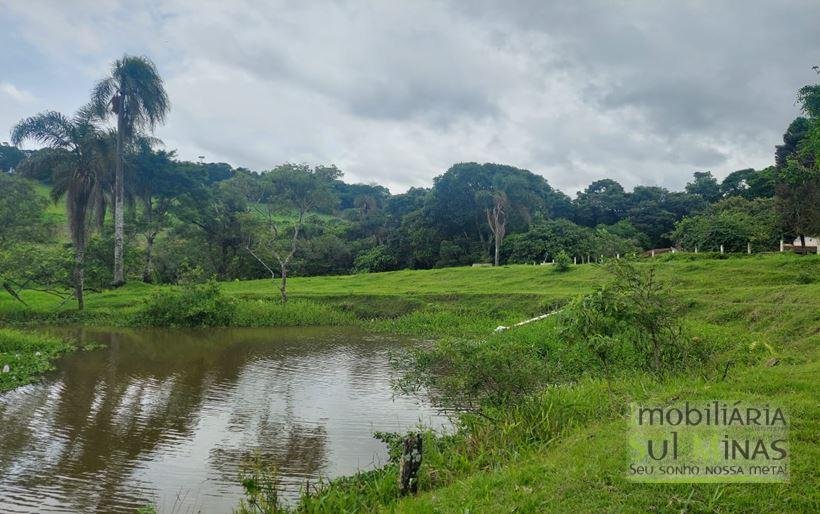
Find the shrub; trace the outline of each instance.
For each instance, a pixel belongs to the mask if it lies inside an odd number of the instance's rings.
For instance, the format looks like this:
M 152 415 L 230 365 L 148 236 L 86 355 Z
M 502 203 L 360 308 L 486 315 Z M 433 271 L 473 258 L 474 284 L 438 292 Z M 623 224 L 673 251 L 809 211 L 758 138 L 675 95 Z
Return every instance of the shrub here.
M 234 319 L 236 308 L 235 303 L 224 295 L 219 285 L 213 281 L 203 284 L 199 284 L 176 288 L 162 289 L 153 293 L 147 300 L 137 317 L 137 321 L 141 324 L 172 327 L 177 326 L 187 327 L 204 326 L 224 326 L 231 325 Z
M 683 334 L 681 319 L 682 309 L 668 288 L 658 280 L 653 267 L 640 271 L 626 261 L 612 261 L 608 269 L 614 276 L 613 282 L 577 299 L 560 315 L 559 330 L 564 340 L 584 346 L 597 356 L 607 370 L 614 361 L 613 353 L 631 347 L 652 370 L 659 372 L 686 364 L 693 359 L 702 360 L 701 352 L 693 352 Z M 617 360 L 622 361 L 624 356 L 619 356 Z
M 240 502 L 239 513 L 268 513 L 273 514 L 289 512 L 283 506 L 280 496 L 281 483 L 278 471 L 274 465 L 263 462 L 261 455 L 257 454 L 251 462 L 244 464 L 240 470 L 240 480 L 246 497 Z
M 390 253 L 388 248 L 384 245 L 379 245 L 359 254 L 354 260 L 354 269 L 356 273 L 367 272 L 379 272 L 391 270 L 396 268 L 396 263 L 394 258 Z
M 554 262 L 555 267 L 556 271 L 561 272 L 565 272 L 569 270 L 571 266 L 572 261 L 568 254 L 562 250 L 556 254 Z

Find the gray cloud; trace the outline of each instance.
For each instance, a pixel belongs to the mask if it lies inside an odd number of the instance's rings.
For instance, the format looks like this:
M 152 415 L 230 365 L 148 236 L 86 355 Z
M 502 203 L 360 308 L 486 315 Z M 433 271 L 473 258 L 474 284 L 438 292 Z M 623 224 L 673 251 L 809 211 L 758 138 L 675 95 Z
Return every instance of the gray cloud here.
M 24 113 L 50 107 L 70 112 L 80 105 L 95 80 L 121 52 L 148 54 L 156 61 L 168 83 L 174 110 L 158 134 L 185 159 L 199 155 L 261 170 L 285 161 L 337 163 L 351 180 L 378 181 L 396 190 L 427 184 L 454 162 L 473 160 L 503 162 L 532 169 L 569 192 L 601 177 L 613 177 L 628 186 L 642 183 L 681 187 L 695 170 L 712 169 L 719 177 L 740 168 L 770 165 L 774 146 L 796 112 L 795 89 L 815 78 L 810 69 L 820 54 L 820 35 L 813 26 L 820 17 L 820 4 L 809 0 L 777 2 L 664 2 L 422 1 L 408 3 L 365 1 L 292 2 L 151 0 L 138 3 L 121 0 L 88 1 L 86 8 L 39 0 L 0 0 L 0 44 L 9 50 L 0 56 L 1 82 L 31 95 L 25 104 L 0 96 L 0 126 L 9 127 Z

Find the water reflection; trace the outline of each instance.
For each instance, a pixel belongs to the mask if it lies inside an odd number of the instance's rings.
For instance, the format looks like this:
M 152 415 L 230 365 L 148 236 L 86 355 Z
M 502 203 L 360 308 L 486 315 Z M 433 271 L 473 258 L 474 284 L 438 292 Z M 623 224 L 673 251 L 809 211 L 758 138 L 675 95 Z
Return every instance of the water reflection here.
M 45 382 L 0 395 L 0 504 L 5 512 L 128 512 L 148 502 L 157 503 L 162 510 L 180 512 L 231 512 L 241 494 L 237 481 L 239 466 L 254 453 L 277 465 L 291 498 L 307 480 L 350 473 L 382 463 L 386 457 L 382 444 L 370 437 L 374 430 L 404 430 L 420 422 L 435 426 L 445 423 L 428 407 L 406 397 L 392 397 L 387 353 L 403 343 L 339 329 L 262 329 L 109 331 L 78 329 L 74 336 L 106 343 L 106 350 L 73 354 L 62 361 L 57 372 Z

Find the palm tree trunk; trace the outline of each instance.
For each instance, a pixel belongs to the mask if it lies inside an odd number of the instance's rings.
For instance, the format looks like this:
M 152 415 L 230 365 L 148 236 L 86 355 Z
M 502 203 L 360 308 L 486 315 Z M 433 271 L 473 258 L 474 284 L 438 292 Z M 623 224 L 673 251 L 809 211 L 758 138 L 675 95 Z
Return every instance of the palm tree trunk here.
M 78 303 L 78 310 L 82 311 L 84 308 L 84 248 L 78 248 L 75 248 L 74 284 L 75 286 L 75 297 Z
M 123 255 L 124 249 L 124 172 L 123 168 L 124 150 L 124 128 L 125 124 L 124 120 L 125 112 L 124 97 L 122 95 L 117 116 L 117 135 L 116 150 L 117 156 L 115 176 L 114 240 L 114 275 L 112 285 L 117 288 L 125 283 Z

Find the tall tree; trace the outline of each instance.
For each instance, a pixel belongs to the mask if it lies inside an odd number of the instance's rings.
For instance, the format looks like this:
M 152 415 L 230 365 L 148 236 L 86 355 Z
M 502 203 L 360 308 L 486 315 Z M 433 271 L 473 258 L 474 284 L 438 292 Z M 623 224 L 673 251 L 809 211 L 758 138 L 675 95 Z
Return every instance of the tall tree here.
M 464 254 L 466 248 L 477 246 L 481 251 L 471 253 L 476 258 L 483 258 L 483 254 L 494 255 L 490 238 L 496 239 L 487 216 L 487 209 L 499 213 L 504 209 L 505 234 L 527 229 L 534 220 L 543 220 L 554 216 L 556 208 L 562 209 L 569 205 L 567 197 L 554 191 L 543 177 L 526 170 L 499 164 L 460 163 L 453 166 L 442 175 L 434 179 L 434 186 L 424 201 L 423 216 L 419 220 L 437 233 L 441 253 L 452 253 L 453 245 L 443 241 L 457 242 L 462 249 L 459 253 Z M 495 209 L 493 195 L 504 192 L 506 206 Z M 438 265 L 449 265 L 452 259 L 444 258 Z M 428 237 L 424 244 L 429 245 L 431 241 Z M 500 246 L 503 242 L 501 237 L 498 242 Z
M 125 55 L 112 64 L 110 75 L 98 82 L 92 93 L 92 100 L 99 114 L 105 116 L 112 114 L 117 117 L 117 125 L 114 215 L 115 228 L 114 269 L 113 286 L 119 286 L 125 283 L 123 255 L 124 251 L 124 157 L 127 145 L 131 144 L 138 133 L 146 129 L 152 131 L 157 124 L 163 122 L 170 108 L 170 103 L 161 78 L 153 62 L 146 57 Z
M 246 250 L 274 276 L 274 272 L 267 262 L 262 252 L 272 255 L 278 264 L 280 273 L 280 293 L 283 302 L 287 302 L 287 283 L 289 264 L 298 250 L 299 240 L 306 215 L 311 211 L 331 208 L 336 201 L 329 178 L 338 178 L 338 176 L 329 177 L 326 172 L 327 168 L 319 167 L 312 169 L 305 165 L 286 164 L 264 174 L 258 188 L 248 193 L 256 197 L 253 201 L 254 210 L 262 220 L 263 229 L 256 232 L 258 236 L 247 239 Z
M 154 273 L 154 246 L 156 238 L 169 224 L 169 213 L 175 199 L 193 187 L 193 181 L 179 169 L 173 161 L 175 155 L 173 151 L 156 150 L 152 147 L 158 142 L 152 138 L 141 137 L 137 139 L 133 153 L 129 155 L 128 164 L 131 169 L 134 193 L 142 205 L 137 217 L 137 225 L 146 242 L 144 265 L 142 274 L 144 283 L 153 283 Z
M 717 181 L 710 171 L 705 172 L 696 172 L 693 174 L 694 180 L 685 186 L 685 191 L 688 193 L 701 196 L 705 200 L 710 203 L 718 201 L 721 197 L 721 192 L 720 187 Z
M 784 145 L 778 146 L 776 150 L 778 161 L 776 195 L 776 204 L 781 217 L 781 223 L 784 229 L 800 238 L 801 246 L 805 249 L 805 239 L 807 235 L 816 236 L 820 231 L 820 160 L 820 84 L 806 85 L 798 91 L 798 101 L 804 114 L 808 116 L 807 123 L 795 128 L 797 120 L 790 125 L 784 137 Z
M 600 224 L 608 225 L 616 223 L 626 215 L 627 207 L 627 198 L 623 188 L 619 183 L 611 179 L 601 179 L 592 183 L 582 192 L 578 193 L 574 203 L 575 207 L 575 221 L 582 225 L 594 227 Z
M 76 298 L 79 310 L 84 309 L 84 262 L 89 222 L 94 211 L 102 208 L 101 176 L 105 173 L 106 159 L 110 154 L 106 145 L 106 141 L 93 121 L 92 107 L 85 107 L 69 118 L 57 112 L 48 111 L 20 121 L 12 130 L 12 140 L 16 145 L 28 139 L 43 144 L 52 149 L 47 158 L 39 160 L 38 164 L 50 167 L 53 171 L 53 182 L 52 197 L 56 200 L 65 195 L 70 234 L 75 256 L 73 279 Z
M 247 210 L 247 202 L 245 197 L 231 187 L 230 180 L 209 184 L 202 175 L 190 172 L 200 167 L 194 164 L 189 167 L 185 163 L 181 163 L 180 170 L 188 182 L 187 189 L 184 193 L 176 197 L 171 209 L 174 216 L 183 222 L 175 231 L 184 238 L 196 239 L 202 236 L 204 249 L 195 259 L 204 264 L 209 262 L 218 279 L 225 280 L 229 277 L 229 270 L 244 242 L 242 216 Z
M 0 143 L 0 172 L 9 173 L 13 171 L 17 166 L 27 155 L 19 149 L 4 142 L 5 143 Z
M 775 146 L 775 163 L 777 167 L 781 169 L 787 165 L 787 160 L 795 156 L 798 150 L 799 144 L 808 137 L 811 127 L 810 121 L 804 117 L 798 117 L 791 122 L 783 136 L 783 144 Z
M 46 201 L 34 188 L 32 181 L 19 176 L 0 173 L 0 216 L 0 246 L 7 246 L 14 242 L 21 241 L 33 241 L 42 240 L 47 232 L 47 227 L 43 220 L 43 215 Z
M 487 221 L 494 239 L 494 266 L 498 266 L 500 257 L 500 248 L 506 235 L 507 217 L 507 211 L 509 207 L 509 202 L 507 194 L 503 191 L 494 191 L 488 194 L 486 201 L 485 212 Z

